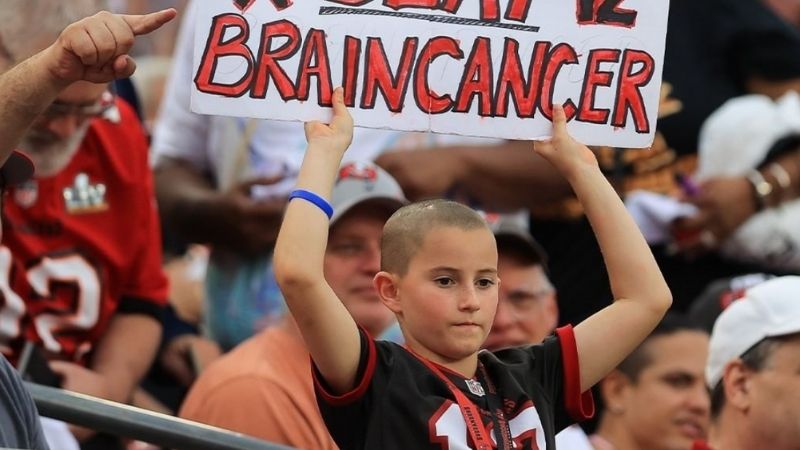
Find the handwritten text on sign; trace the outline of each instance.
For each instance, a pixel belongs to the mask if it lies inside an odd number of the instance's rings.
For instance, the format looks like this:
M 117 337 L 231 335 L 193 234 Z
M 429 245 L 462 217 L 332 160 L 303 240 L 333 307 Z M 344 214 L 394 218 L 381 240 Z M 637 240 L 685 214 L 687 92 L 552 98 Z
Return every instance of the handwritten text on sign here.
M 657 113 L 668 8 L 667 0 L 286 0 L 217 0 L 202 2 L 197 20 L 192 104 L 195 112 L 287 120 L 327 119 L 333 87 L 344 86 L 346 101 L 358 126 L 506 138 L 537 138 L 550 135 L 553 102 L 564 104 L 573 134 L 585 143 L 637 148 L 651 144 Z

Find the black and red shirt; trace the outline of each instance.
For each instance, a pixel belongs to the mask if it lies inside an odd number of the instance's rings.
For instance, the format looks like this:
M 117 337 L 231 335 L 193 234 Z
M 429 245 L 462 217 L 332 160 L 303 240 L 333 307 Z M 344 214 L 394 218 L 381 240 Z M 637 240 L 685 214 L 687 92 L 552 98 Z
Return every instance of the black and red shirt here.
M 364 449 L 466 450 L 474 448 L 461 411 L 446 383 L 403 347 L 391 342 L 374 341 L 361 331 L 361 359 L 355 389 L 341 396 L 331 395 L 315 368 L 314 374 L 317 397 L 322 415 L 333 438 L 341 450 Z M 542 344 L 503 350 L 496 352 L 480 351 L 479 358 L 499 395 L 516 449 L 537 450 L 553 449 L 555 433 L 576 421 L 591 417 L 594 408 L 591 392 L 581 393 L 577 352 L 572 328 L 568 326 L 560 329 Z M 486 396 L 477 396 L 469 390 L 465 379 L 456 373 L 440 366 L 441 371 L 480 409 L 485 427 L 495 443 L 493 422 Z

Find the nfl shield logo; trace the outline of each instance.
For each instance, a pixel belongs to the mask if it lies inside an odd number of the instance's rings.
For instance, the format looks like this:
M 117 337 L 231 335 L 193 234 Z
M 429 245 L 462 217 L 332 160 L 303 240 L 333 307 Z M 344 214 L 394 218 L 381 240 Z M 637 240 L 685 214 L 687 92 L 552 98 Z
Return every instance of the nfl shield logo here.
M 470 379 L 466 379 L 465 381 L 468 388 L 471 393 L 477 396 L 481 397 L 485 395 L 485 392 L 480 382 Z
M 17 185 L 14 189 L 13 197 L 16 204 L 23 208 L 28 208 L 35 204 L 38 197 L 38 185 L 35 180 L 29 180 L 21 184 Z

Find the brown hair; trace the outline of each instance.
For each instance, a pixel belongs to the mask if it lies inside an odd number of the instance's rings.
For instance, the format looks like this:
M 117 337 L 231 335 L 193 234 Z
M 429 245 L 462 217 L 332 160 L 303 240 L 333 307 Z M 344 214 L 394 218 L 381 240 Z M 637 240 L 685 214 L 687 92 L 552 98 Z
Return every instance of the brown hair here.
M 769 337 L 763 339 L 746 351 L 739 357 L 744 365 L 755 372 L 760 372 L 768 366 L 775 351 L 785 342 L 800 339 L 800 333 L 793 333 L 788 335 Z M 711 389 L 711 417 L 716 420 L 719 416 L 725 404 L 726 397 L 722 380 L 721 380 Z
M 483 228 L 491 232 L 486 222 L 478 213 L 466 206 L 453 201 L 438 199 L 418 202 L 407 205 L 397 210 L 388 220 L 384 226 L 381 243 L 381 270 L 400 275 L 405 275 L 411 259 L 421 247 L 428 232 L 435 227 L 447 226 L 454 227 L 464 230 Z

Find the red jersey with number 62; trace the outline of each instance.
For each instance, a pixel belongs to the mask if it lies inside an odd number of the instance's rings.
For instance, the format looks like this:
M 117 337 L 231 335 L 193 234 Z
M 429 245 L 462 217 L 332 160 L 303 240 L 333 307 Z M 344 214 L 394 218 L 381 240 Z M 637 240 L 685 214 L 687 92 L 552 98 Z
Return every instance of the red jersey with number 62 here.
M 161 267 L 161 240 L 145 136 L 133 112 L 124 102 L 118 101 L 119 120 L 94 119 L 80 147 L 67 167 L 55 176 L 36 179 L 10 190 L 4 199 L 3 231 L 0 254 L 0 344 L 4 353 L 15 359 L 23 341 L 36 341 L 48 351 L 79 362 L 102 337 L 114 313 L 143 313 L 159 317 L 166 301 L 167 281 Z

